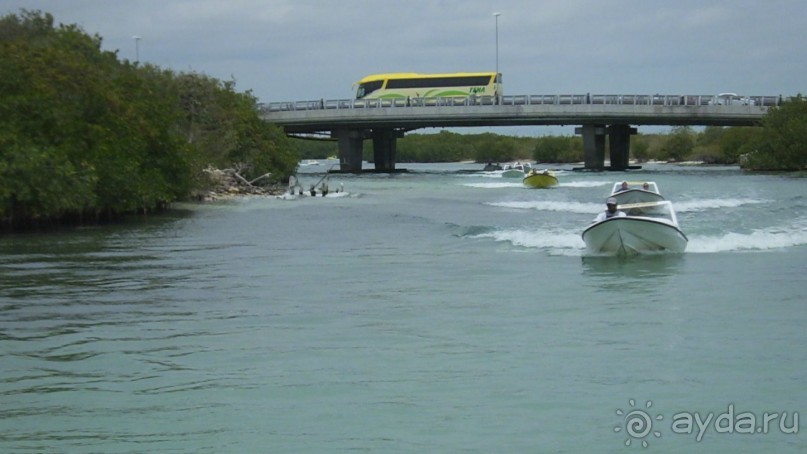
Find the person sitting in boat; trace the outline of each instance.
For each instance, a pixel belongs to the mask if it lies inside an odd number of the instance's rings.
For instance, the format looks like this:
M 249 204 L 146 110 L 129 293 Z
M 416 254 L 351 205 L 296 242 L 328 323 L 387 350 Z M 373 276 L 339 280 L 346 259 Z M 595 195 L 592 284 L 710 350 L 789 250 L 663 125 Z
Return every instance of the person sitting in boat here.
M 625 191 L 629 189 L 629 186 L 627 181 L 623 181 L 621 184 L 620 188 L 616 191 L 618 192 Z
M 626 215 L 624 212 L 617 209 L 617 200 L 612 197 L 606 200 L 607 209 L 603 212 L 598 215 L 593 222 L 600 222 L 613 217 L 625 217 Z
M 649 189 L 649 184 L 646 182 L 644 182 L 642 186 L 642 189 L 646 191 L 650 190 Z

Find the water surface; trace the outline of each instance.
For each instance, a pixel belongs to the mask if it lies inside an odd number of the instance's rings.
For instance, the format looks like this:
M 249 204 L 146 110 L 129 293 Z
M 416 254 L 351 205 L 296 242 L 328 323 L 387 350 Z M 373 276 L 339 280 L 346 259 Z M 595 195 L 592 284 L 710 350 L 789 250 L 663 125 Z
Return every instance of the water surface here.
M 804 452 L 804 433 L 784 433 L 777 422 L 754 434 L 719 433 L 712 424 L 700 440 L 672 429 L 674 415 L 789 413 L 784 432 L 793 427 L 792 413 L 807 409 L 807 194 L 803 180 L 778 175 L 747 175 L 732 167 L 648 166 L 634 173 L 560 173 L 560 186 L 547 190 L 527 189 L 494 173 L 455 173 L 482 165 L 404 165 L 413 171 L 396 175 L 331 176 L 331 188 L 344 183 L 341 197 L 280 200 L 254 197 L 206 204 L 178 205 L 175 212 L 126 224 L 0 237 L 0 452 L 629 452 L 643 445 L 657 452 Z M 605 196 L 615 180 L 655 180 L 672 203 L 690 240 L 686 253 L 629 259 L 583 257 L 583 227 L 603 208 Z M 632 409 L 651 417 L 651 430 L 631 426 L 626 416 Z M 307 166 L 303 186 L 316 182 L 324 169 Z

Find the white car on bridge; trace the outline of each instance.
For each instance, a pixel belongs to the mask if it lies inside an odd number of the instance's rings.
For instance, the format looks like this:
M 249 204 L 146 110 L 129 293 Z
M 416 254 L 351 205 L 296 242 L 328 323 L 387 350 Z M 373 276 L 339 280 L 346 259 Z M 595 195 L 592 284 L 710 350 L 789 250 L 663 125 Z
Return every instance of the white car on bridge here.
M 720 93 L 708 104 L 713 105 L 755 105 L 755 101 L 747 96 L 742 96 L 735 93 Z

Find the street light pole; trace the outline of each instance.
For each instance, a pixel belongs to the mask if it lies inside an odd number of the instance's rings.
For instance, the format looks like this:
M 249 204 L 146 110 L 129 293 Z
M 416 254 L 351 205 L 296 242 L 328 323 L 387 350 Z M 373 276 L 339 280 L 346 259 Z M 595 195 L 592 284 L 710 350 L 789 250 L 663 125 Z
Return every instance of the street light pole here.
M 139 42 L 141 38 L 140 36 L 136 35 L 135 34 L 132 38 L 135 40 L 136 54 L 136 63 L 139 63 Z
M 493 14 L 495 18 L 495 38 L 496 60 L 496 72 L 495 76 L 496 88 L 496 95 L 498 95 L 499 81 L 499 55 L 498 32 L 498 19 L 501 14 L 500 12 L 494 12 Z

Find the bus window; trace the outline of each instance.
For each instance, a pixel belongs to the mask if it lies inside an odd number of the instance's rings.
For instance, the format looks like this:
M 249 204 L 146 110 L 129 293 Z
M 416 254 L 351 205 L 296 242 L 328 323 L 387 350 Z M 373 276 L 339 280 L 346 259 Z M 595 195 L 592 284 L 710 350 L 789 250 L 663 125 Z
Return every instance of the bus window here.
M 490 76 L 467 76 L 455 77 L 440 77 L 397 79 L 390 79 L 387 84 L 387 88 L 418 88 L 441 87 L 472 86 L 485 86 L 489 84 L 490 80 Z

